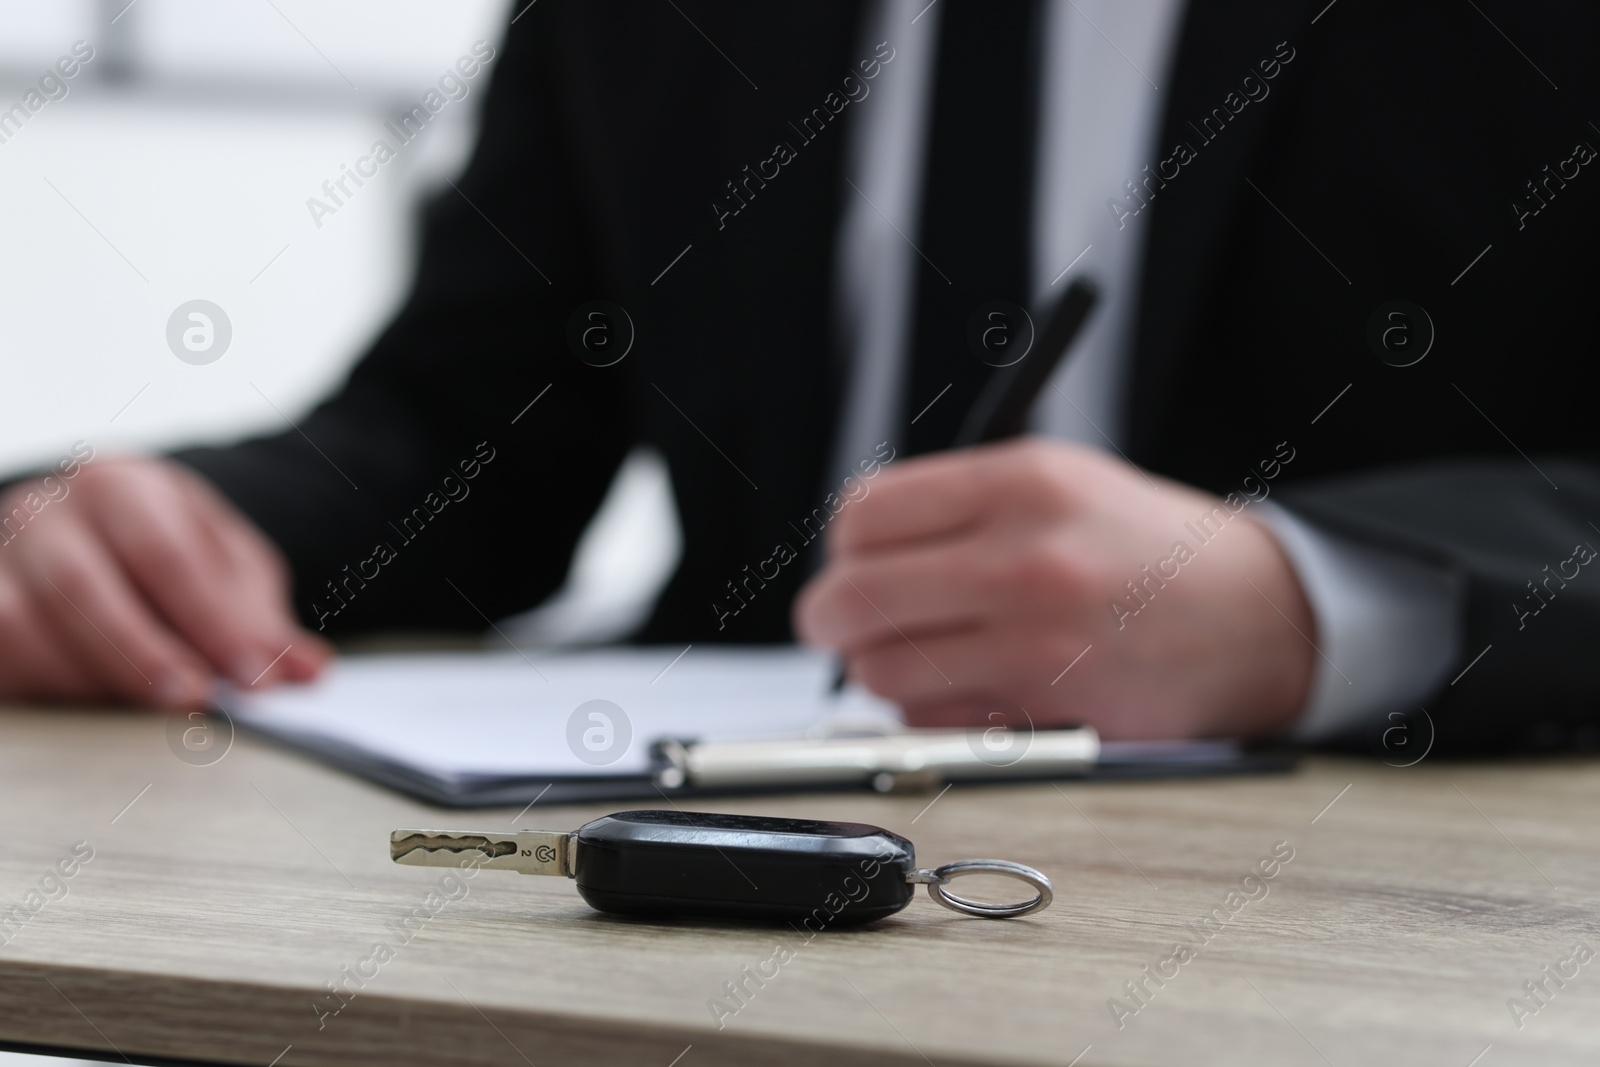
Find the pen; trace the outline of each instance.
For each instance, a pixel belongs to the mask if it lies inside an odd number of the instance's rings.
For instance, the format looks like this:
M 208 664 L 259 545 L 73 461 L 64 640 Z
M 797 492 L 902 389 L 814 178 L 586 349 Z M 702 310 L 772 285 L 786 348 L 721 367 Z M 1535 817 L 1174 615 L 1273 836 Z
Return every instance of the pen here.
M 969 410 L 966 419 L 950 447 L 961 448 L 1017 436 L 1024 432 L 1028 415 L 1048 380 L 1067 354 L 1097 301 L 1098 291 L 1092 282 L 1081 278 L 1073 281 L 1051 310 L 1042 331 L 1036 336 L 1032 351 L 1012 365 L 998 369 L 989 379 Z
M 1089 279 L 1079 278 L 1072 282 L 1052 308 L 1042 331 L 1037 334 L 1032 350 L 1016 363 L 997 370 L 990 378 L 974 402 L 950 447 L 963 448 L 1020 435 L 1025 430 L 1027 418 L 1039 394 L 1071 348 L 1098 299 L 1098 288 Z M 846 680 L 845 666 L 841 660 L 829 691 L 836 696 L 842 691 Z

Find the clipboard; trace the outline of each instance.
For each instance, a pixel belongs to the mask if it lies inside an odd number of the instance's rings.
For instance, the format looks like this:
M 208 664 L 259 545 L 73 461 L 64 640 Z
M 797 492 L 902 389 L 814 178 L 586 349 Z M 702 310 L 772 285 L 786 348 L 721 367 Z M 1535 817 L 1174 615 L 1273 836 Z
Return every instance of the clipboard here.
M 916 730 L 902 726 L 895 708 L 859 690 L 830 693 L 831 659 L 790 646 L 699 650 L 639 647 L 543 654 L 443 653 L 341 657 L 318 684 L 254 693 L 221 686 L 213 699 L 220 724 L 238 728 L 428 803 L 451 808 L 647 800 L 666 803 L 693 797 L 844 789 L 934 793 L 948 785 L 1072 779 L 1116 779 L 1282 772 L 1295 766 L 1286 755 L 1248 752 L 1233 742 L 1102 742 L 1092 729 Z

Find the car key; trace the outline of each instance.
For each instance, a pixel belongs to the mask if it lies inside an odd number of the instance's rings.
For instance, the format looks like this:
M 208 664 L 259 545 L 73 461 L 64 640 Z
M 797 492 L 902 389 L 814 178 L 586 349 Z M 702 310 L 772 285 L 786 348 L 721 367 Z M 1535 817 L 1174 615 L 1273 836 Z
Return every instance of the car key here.
M 495 869 L 572 878 L 583 900 L 600 911 L 642 917 L 703 917 L 792 922 L 812 920 L 831 926 L 861 925 L 896 913 L 909 903 L 918 884 L 926 884 L 931 897 L 953 910 L 990 919 L 1018 916 L 1043 909 L 1053 900 L 1050 879 L 1032 868 L 1002 860 L 965 860 L 930 870 L 916 867 L 914 844 L 895 833 L 865 824 L 660 810 L 637 810 L 608 815 L 570 831 L 481 832 L 402 829 L 391 834 L 391 857 L 395 863 L 424 866 Z M 1034 887 L 1034 897 L 1018 903 L 997 904 L 958 897 L 944 889 L 952 879 L 977 872 L 1014 877 Z

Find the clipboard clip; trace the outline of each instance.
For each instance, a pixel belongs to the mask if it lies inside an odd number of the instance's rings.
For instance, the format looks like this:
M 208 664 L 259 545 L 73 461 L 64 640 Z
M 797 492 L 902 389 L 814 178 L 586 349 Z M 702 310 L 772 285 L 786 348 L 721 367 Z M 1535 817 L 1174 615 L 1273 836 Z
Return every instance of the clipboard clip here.
M 927 792 L 954 782 L 1083 776 L 1096 764 L 1101 749 L 1097 732 L 1088 727 L 1019 732 L 1013 731 L 997 736 L 994 731 L 955 729 L 910 729 L 887 735 L 806 739 L 706 742 L 666 739 L 653 744 L 654 782 L 661 790 L 865 785 L 881 793 Z

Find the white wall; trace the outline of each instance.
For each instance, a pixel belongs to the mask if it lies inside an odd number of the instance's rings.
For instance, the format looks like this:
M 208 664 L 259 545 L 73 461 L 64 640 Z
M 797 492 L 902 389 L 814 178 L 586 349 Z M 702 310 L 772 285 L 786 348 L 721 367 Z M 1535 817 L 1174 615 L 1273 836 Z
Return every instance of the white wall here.
M 284 425 L 273 405 L 292 416 L 339 378 L 378 324 L 393 310 L 409 269 L 407 215 L 420 194 L 461 163 L 470 141 L 476 92 L 444 109 L 421 137 L 318 228 L 305 205 L 325 181 L 366 151 L 386 119 L 422 97 L 442 71 L 479 39 L 496 40 L 503 9 L 499 0 L 442 4 L 346 3 L 335 8 L 277 0 L 292 26 L 269 5 L 140 0 L 112 26 L 100 5 L 0 3 L 0 110 L 11 106 L 78 39 L 95 46 L 96 58 L 0 148 L 0 200 L 8 209 L 0 249 L 0 466 L 52 456 L 80 436 L 101 449 L 168 445 L 198 437 L 229 437 Z M 164 338 L 168 316 L 193 297 L 215 301 L 233 322 L 233 345 L 217 363 L 196 367 L 175 359 Z

